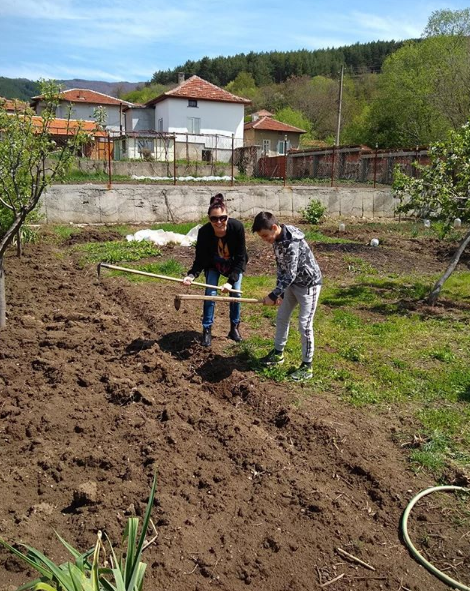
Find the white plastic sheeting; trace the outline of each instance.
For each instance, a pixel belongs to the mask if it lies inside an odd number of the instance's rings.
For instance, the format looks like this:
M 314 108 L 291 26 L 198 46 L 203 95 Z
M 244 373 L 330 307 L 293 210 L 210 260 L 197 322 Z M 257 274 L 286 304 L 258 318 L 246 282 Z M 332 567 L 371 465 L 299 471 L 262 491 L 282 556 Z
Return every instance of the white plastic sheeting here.
M 135 234 L 127 235 L 126 238 L 129 241 L 137 241 L 148 240 L 160 246 L 166 245 L 170 243 L 179 244 L 183 246 L 191 246 L 196 242 L 199 229 L 202 225 L 197 225 L 190 230 L 186 235 L 170 231 L 166 231 L 162 229 L 154 230 L 146 229 L 137 231 Z
M 176 180 L 181 181 L 231 181 L 233 177 L 229 176 L 207 176 L 199 177 L 187 176 L 182 177 L 177 177 Z M 173 180 L 175 177 L 151 176 L 142 176 L 132 175 L 131 178 L 135 180 Z

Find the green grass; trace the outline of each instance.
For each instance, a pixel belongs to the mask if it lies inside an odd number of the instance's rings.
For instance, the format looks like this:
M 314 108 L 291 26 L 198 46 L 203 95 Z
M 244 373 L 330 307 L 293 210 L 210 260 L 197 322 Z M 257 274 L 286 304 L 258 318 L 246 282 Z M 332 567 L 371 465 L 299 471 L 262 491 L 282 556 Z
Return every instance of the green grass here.
M 198 224 L 205 224 L 207 220 L 202 220 L 198 222 L 176 223 L 165 223 L 153 224 L 150 229 L 153 230 L 164 230 L 164 231 L 177 233 L 185 235 L 193 228 Z
M 445 284 L 441 297 L 461 304 L 458 319 L 444 311 L 428 315 L 403 303 L 417 301 L 426 296 L 437 277 L 382 277 L 359 260 L 353 260 L 361 272 L 349 274 L 347 285 L 329 281 L 322 291 L 314 325 L 316 344 L 313 379 L 303 386 L 302 396 L 330 395 L 356 407 L 374 406 L 379 411 L 409 414 L 414 417 L 412 423 L 415 434 L 419 432 L 422 444 L 410 451 L 410 462 L 414 469 L 430 471 L 439 482 L 450 463 L 468 467 L 470 460 L 470 375 L 470 349 L 469 272 L 455 273 Z M 272 326 L 272 338 L 252 337 L 243 343 L 242 349 L 252 368 L 259 374 L 260 378 L 289 383 L 289 373 L 301 363 L 301 344 L 297 328 L 298 316 L 294 311 L 289 339 L 285 352 L 286 361 L 282 366 L 265 369 L 257 361 L 273 347 L 276 308 L 245 306 L 243 311 L 244 321 L 254 328 Z M 252 296 L 262 297 L 274 286 L 274 276 L 245 277 L 243 289 Z M 402 437 L 411 437 L 404 426 Z
M 316 227 L 311 227 L 310 229 L 305 231 L 305 237 L 308 242 L 327 243 L 331 244 L 334 243 L 340 244 L 343 243 L 352 243 L 351 239 L 349 239 L 338 237 L 331 237 L 324 234 Z
M 81 233 L 81 228 L 74 226 L 68 226 L 58 225 L 53 227 L 53 233 L 59 240 L 64 241 L 68 239 L 72 236 Z
M 160 275 L 164 275 L 181 279 L 184 273 L 185 275 L 186 269 L 179 262 L 174 259 L 166 259 L 168 260 L 156 263 L 133 265 L 133 268 L 146 272 Z M 153 281 L 156 279 L 149 277 L 132 274 L 127 275 L 129 281 L 138 282 Z M 123 273 L 117 272 L 115 274 L 121 274 Z
M 75 247 L 82 255 L 80 262 L 82 264 L 102 262 L 113 264 L 124 262 L 138 261 L 143 258 L 161 256 L 161 251 L 152 242 L 146 241 L 137 242 L 133 241 L 129 242 L 125 241 L 109 241 L 105 242 L 98 242 L 88 243 Z

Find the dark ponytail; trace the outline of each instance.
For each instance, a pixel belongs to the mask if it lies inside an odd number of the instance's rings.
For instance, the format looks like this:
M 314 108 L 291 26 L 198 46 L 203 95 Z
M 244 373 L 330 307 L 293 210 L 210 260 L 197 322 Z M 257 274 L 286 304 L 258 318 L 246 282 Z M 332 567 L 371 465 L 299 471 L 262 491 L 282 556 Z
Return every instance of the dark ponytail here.
M 218 193 L 210 199 L 210 204 L 208 210 L 208 214 L 210 215 L 211 210 L 214 209 L 219 208 L 223 210 L 224 211 L 226 211 L 226 207 L 224 197 L 222 193 Z

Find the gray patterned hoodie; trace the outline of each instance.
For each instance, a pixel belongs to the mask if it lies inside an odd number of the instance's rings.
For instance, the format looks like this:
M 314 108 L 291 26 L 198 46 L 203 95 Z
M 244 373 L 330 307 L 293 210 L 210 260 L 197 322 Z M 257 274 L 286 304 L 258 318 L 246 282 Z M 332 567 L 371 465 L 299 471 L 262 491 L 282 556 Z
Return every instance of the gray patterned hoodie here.
M 322 283 L 322 278 L 321 271 L 315 258 L 308 244 L 302 231 L 294 226 L 281 224 L 282 230 L 280 236 L 273 244 L 273 248 L 277 264 L 277 284 L 269 296 L 274 302 L 278 297 L 282 297 L 285 290 L 292 284 L 304 287 L 311 287 Z

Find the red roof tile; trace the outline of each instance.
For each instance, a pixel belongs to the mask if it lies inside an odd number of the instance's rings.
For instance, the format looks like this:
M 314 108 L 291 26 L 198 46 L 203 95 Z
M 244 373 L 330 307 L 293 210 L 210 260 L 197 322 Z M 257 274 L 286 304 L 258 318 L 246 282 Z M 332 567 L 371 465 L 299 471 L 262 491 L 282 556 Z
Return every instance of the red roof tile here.
M 175 88 L 164 93 L 146 103 L 146 106 L 150 106 L 169 98 L 174 98 L 195 99 L 246 104 L 251 104 L 251 100 L 237 96 L 215 85 L 204 80 L 198 76 L 194 75 Z
M 106 132 L 97 130 L 96 123 L 93 121 L 70 120 L 57 118 L 49 122 L 48 129 L 52 135 L 73 135 L 79 128 L 83 131 L 92 135 L 95 137 L 103 137 L 107 135 Z M 33 116 L 32 119 L 33 126 L 37 129 L 41 129 L 43 124 L 43 119 L 39 116 Z
M 76 103 L 104 105 L 114 105 L 119 106 L 120 104 L 130 106 L 133 104 L 128 102 L 99 92 L 86 89 L 70 89 L 61 92 L 60 95 L 61 100 Z M 32 102 L 37 102 L 41 100 L 43 96 L 32 97 Z
M 6 99 L 0 96 L 0 103 L 4 107 L 6 111 L 23 111 L 28 107 L 28 103 L 25 102 L 18 99 Z
M 306 133 L 306 131 L 296 127 L 280 122 L 269 117 L 265 116 L 255 121 L 245 123 L 244 128 L 245 130 L 249 129 L 262 130 L 275 131 L 297 133 Z

